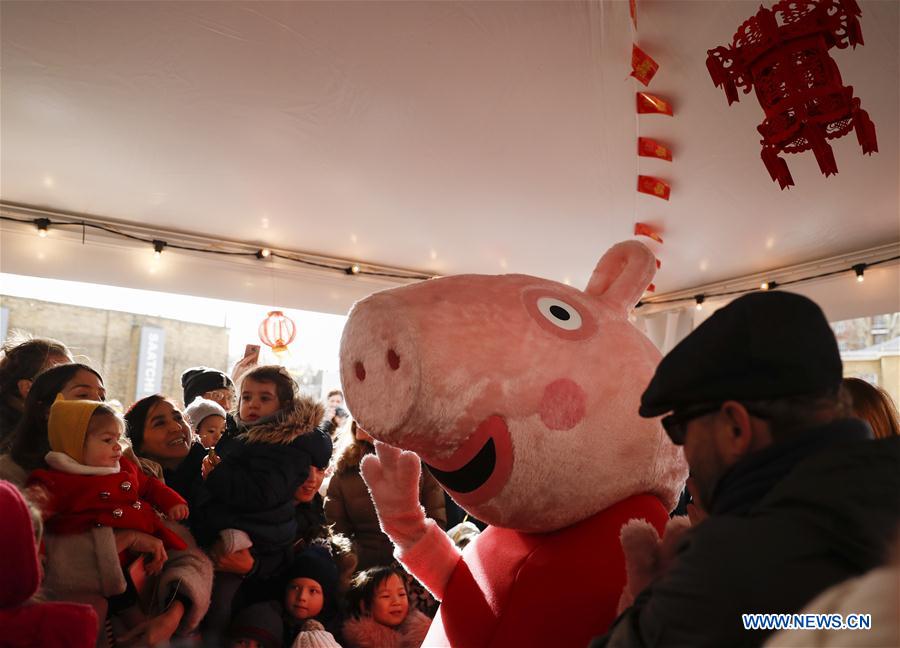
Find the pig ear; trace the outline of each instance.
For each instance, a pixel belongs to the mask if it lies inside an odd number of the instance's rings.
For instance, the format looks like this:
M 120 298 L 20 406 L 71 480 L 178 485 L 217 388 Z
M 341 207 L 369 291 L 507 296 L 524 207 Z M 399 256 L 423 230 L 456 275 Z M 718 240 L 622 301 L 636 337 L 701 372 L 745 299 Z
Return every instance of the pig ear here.
M 656 260 L 654 254 L 643 244 L 637 241 L 627 241 L 616 244 L 603 255 L 594 270 L 585 292 L 592 296 L 604 299 L 620 306 L 624 312 L 629 310 L 637 303 L 656 273 Z

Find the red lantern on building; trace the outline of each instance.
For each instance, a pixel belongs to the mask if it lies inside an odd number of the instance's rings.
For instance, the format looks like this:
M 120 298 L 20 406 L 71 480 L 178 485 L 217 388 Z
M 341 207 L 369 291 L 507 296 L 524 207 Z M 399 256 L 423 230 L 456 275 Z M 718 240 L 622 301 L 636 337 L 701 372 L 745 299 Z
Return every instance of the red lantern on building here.
M 294 322 L 281 311 L 270 311 L 259 327 L 259 335 L 260 339 L 263 343 L 271 348 L 274 353 L 281 353 L 287 351 L 287 347 L 294 339 L 296 335 L 296 326 Z
M 738 90 L 748 93 L 754 88 L 766 118 L 757 128 L 762 136 L 762 159 L 773 180 L 783 188 L 794 184 L 786 163 L 779 153 L 796 153 L 812 150 L 824 175 L 837 174 L 837 166 L 828 140 L 844 136 L 854 129 L 864 155 L 878 151 L 874 125 L 850 86 L 844 85 L 837 65 L 828 52 L 832 47 L 845 48 L 863 44 L 859 19 L 861 12 L 855 0 L 782 0 L 769 9 L 762 8 L 739 27 L 730 46 L 720 46 L 708 51 L 707 67 L 716 86 L 724 89 L 729 105 L 738 100 Z

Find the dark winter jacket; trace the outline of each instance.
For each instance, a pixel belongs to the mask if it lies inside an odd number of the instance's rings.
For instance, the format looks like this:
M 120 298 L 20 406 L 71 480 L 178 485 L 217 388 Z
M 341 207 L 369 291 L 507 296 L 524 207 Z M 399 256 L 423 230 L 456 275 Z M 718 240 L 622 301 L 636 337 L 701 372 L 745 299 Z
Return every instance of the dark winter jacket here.
M 192 510 L 199 494 L 203 487 L 203 482 L 201 472 L 203 458 L 207 455 L 207 451 L 200 443 L 195 442 L 191 446 L 188 454 L 175 469 L 161 468 L 165 484 L 174 490 L 186 500 Z
M 795 613 L 824 589 L 851 577 L 860 575 L 884 562 L 886 548 L 900 521 L 900 437 L 872 441 L 869 426 L 856 419 L 844 419 L 797 434 L 795 438 L 770 446 L 739 461 L 721 479 L 712 498 L 710 517 L 689 532 L 670 571 L 638 596 L 634 604 L 619 617 L 608 634 L 590 644 L 594 647 L 689 646 L 758 646 L 766 639 L 767 632 L 743 630 L 742 613 Z
M 347 446 L 337 464 L 336 470 L 328 486 L 325 504 L 325 514 L 335 533 L 342 533 L 351 540 L 359 561 L 357 569 L 362 570 L 379 565 L 390 565 L 393 560 L 393 544 L 380 527 L 372 500 L 360 473 L 360 464 L 366 453 L 375 450 L 369 443 L 357 442 Z M 438 483 L 428 471 L 423 470 L 420 480 L 420 501 L 426 512 L 427 517 L 434 519 L 441 528 L 446 528 L 446 513 L 443 492 Z
M 388 627 L 377 622 L 370 616 L 349 619 L 343 626 L 344 648 L 420 648 L 432 621 L 429 617 L 410 606 L 409 613 L 402 623 L 395 628 Z
M 257 560 L 256 575 L 264 579 L 275 573 L 282 562 L 290 559 L 290 549 L 296 533 L 296 525 L 293 496 L 297 488 L 307 478 L 314 448 L 322 443 L 320 431 L 316 427 L 323 415 L 323 407 L 310 398 L 300 397 L 290 411 L 282 412 L 258 421 L 252 426 L 241 425 L 239 435 L 229 444 L 227 453 L 205 480 L 203 496 L 197 510 L 191 513 L 192 526 L 201 544 L 208 546 L 214 542 L 219 531 L 229 528 L 244 530 L 254 543 L 253 553 Z
M 295 505 L 295 518 L 297 525 L 295 537 L 295 551 L 306 547 L 313 539 L 329 537 L 330 533 L 328 529 L 324 509 L 324 498 L 317 492 L 312 501 L 307 503 L 300 503 Z

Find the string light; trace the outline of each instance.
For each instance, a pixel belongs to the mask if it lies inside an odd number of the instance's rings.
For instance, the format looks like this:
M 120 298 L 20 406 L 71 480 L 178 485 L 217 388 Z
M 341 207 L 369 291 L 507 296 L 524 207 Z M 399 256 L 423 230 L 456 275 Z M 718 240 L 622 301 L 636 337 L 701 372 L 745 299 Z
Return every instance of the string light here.
M 344 266 L 339 259 L 329 259 L 321 257 L 307 258 L 297 253 L 276 253 L 267 248 L 254 250 L 240 249 L 222 249 L 218 247 L 200 247 L 184 244 L 170 244 L 160 239 L 150 239 L 123 231 L 105 223 L 82 220 L 52 220 L 48 218 L 21 218 L 0 214 L 0 221 L 34 224 L 40 237 L 46 237 L 50 226 L 58 227 L 75 226 L 81 229 L 83 242 L 85 228 L 96 229 L 123 238 L 152 244 L 155 256 L 159 258 L 163 250 L 167 248 L 234 257 L 277 258 L 313 267 L 342 272 L 348 275 L 361 274 L 410 280 L 440 279 L 440 275 L 427 275 L 400 269 L 371 269 L 363 270 L 359 264 Z M 791 279 L 780 284 L 774 281 L 762 282 L 758 290 L 772 290 L 777 286 L 792 285 L 854 271 L 858 282 L 864 282 L 864 272 L 868 267 L 896 261 L 900 256 L 892 256 L 867 263 L 863 263 L 818 274 Z M 729 297 L 751 292 L 757 288 L 732 289 L 693 297 L 700 311 L 705 297 Z M 688 301 L 690 296 L 665 299 L 652 299 L 640 301 L 635 308 Z M 6 207 L 0 200 L 0 207 Z
M 165 241 L 154 239 L 152 243 L 154 250 L 154 254 L 157 259 L 161 257 L 163 250 L 169 245 Z
M 702 310 L 702 306 L 705 300 L 705 296 L 703 295 L 697 295 L 696 297 L 695 295 L 696 308 L 697 312 Z

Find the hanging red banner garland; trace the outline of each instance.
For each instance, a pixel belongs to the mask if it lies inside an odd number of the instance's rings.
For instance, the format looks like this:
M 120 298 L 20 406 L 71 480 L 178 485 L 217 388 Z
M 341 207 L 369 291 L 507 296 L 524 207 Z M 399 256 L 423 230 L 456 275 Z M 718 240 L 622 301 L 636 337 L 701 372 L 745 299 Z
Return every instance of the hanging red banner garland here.
M 634 28 L 637 29 L 637 13 L 636 0 L 629 0 L 629 5 L 630 15 Z
M 636 95 L 637 110 L 638 114 L 662 114 L 672 116 L 673 112 L 671 104 L 658 96 L 649 93 L 639 92 Z
M 670 185 L 666 182 L 656 177 L 652 176 L 638 175 L 638 191 L 642 193 L 657 197 L 665 200 L 669 200 L 670 194 Z
M 631 75 L 647 87 L 659 68 L 659 65 L 637 45 L 633 43 L 631 64 L 632 70 Z
M 647 224 L 638 222 L 639 223 L 635 223 L 634 232 L 634 236 L 643 236 L 651 239 L 661 244 L 663 243 L 663 240 L 653 227 Z
M 738 101 L 738 88 L 746 94 L 754 88 L 766 118 L 757 128 L 763 138 L 761 157 L 773 181 L 777 181 L 782 189 L 794 184 L 786 163 L 779 153 L 797 153 L 812 150 L 825 177 L 838 172 L 829 140 L 844 136 L 854 129 L 864 155 L 878 151 L 874 125 L 850 86 L 844 86 L 838 66 L 828 53 L 830 47 L 846 48 L 864 44 L 858 18 L 862 14 L 855 0 L 782 0 L 769 9 L 762 8 L 739 27 L 730 46 L 721 46 L 708 50 L 707 67 L 715 86 L 723 88 L 729 104 Z
M 672 153 L 670 149 L 652 138 L 638 137 L 638 155 L 642 157 L 652 157 L 668 161 L 672 161 Z

